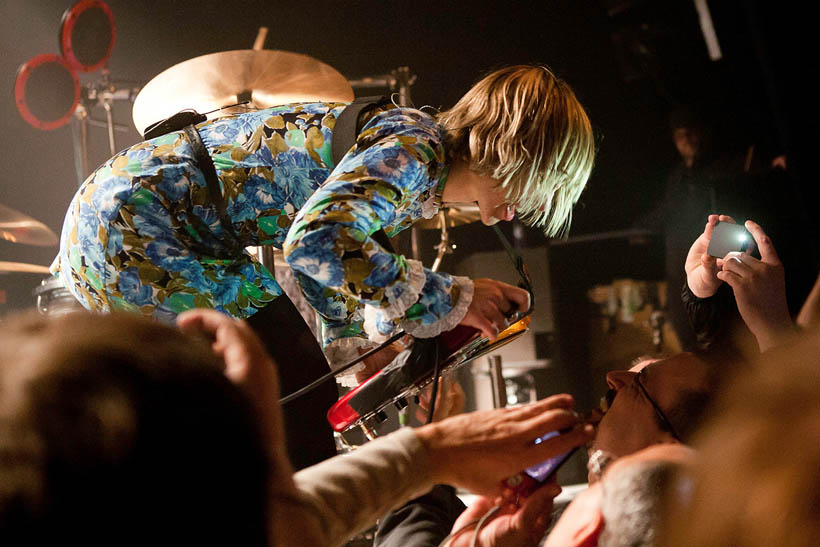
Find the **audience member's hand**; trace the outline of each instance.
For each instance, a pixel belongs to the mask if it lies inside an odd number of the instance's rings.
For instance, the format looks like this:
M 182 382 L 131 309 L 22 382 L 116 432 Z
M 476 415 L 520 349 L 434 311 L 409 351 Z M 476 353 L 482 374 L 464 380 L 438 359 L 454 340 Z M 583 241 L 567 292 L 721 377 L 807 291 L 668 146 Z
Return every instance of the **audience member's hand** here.
M 735 223 L 731 217 L 724 215 L 709 215 L 704 231 L 695 241 L 688 252 L 684 266 L 687 277 L 688 286 L 694 295 L 700 298 L 707 298 L 715 294 L 722 282 L 717 276 L 719 269 L 717 259 L 708 255 L 707 251 L 713 230 L 718 221 Z
M 248 396 L 257 411 L 263 431 L 269 441 L 273 457 L 282 460 L 277 463 L 280 469 L 284 466 L 290 469 L 284 449 L 285 441 L 283 420 L 279 403 L 279 382 L 275 365 L 257 336 L 247 323 L 237 320 L 217 311 L 208 309 L 195 309 L 180 314 L 177 319 L 178 326 L 184 332 L 190 333 L 195 332 L 204 334 L 211 339 L 213 351 L 225 361 L 225 376 L 241 388 Z M 289 475 L 286 471 L 283 475 Z
M 522 501 L 519 506 L 506 503 L 484 523 L 479 531 L 475 545 L 486 547 L 526 547 L 537 544 L 544 535 L 550 523 L 553 506 L 553 499 L 561 492 L 561 488 L 553 482 L 544 485 Z M 447 543 L 445 547 L 466 547 L 472 545 L 476 527 L 475 522 L 480 519 L 500 501 L 485 497 L 478 497 L 458 518 L 453 527 L 453 532 L 461 531 Z
M 502 481 L 526 468 L 562 453 L 591 439 L 594 432 L 592 425 L 581 424 L 572 409 L 574 402 L 571 395 L 556 395 L 532 404 L 510 409 L 498 409 L 464 414 L 417 428 L 415 433 L 427 450 L 433 482 L 459 486 L 481 495 L 496 496 L 502 494 Z M 548 432 L 564 430 L 573 428 L 568 432 L 534 445 L 534 440 Z
M 529 293 L 525 290 L 493 279 L 482 278 L 473 280 L 474 288 L 474 294 L 467 311 L 460 324 L 473 327 L 479 330 L 491 340 L 495 340 L 499 333 L 506 328 L 506 316 L 511 312 L 528 310 L 530 305 Z
M 747 253 L 731 252 L 722 260 L 722 270 L 716 276 L 732 287 L 739 311 L 744 321 L 758 341 L 761 352 L 776 345 L 792 332 L 794 327 L 788 311 L 785 289 L 785 273 L 771 240 L 756 222 L 747 219 L 745 226 L 755 239 L 761 256 L 760 261 Z
M 439 379 L 439 387 L 436 399 L 433 421 L 436 422 L 462 413 L 464 409 L 465 398 L 465 394 L 459 383 L 453 378 L 448 376 Z M 420 422 L 424 424 L 427 420 L 432 388 L 432 386 L 428 386 L 419 396 L 419 403 L 415 418 Z

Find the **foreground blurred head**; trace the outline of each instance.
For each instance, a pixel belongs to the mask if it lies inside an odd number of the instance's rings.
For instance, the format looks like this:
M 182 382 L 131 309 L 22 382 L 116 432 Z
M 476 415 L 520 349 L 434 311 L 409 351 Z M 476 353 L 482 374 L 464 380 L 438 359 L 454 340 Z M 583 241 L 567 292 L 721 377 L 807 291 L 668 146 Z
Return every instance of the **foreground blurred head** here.
M 792 346 L 785 346 L 763 353 L 757 362 L 740 371 L 718 400 L 713 416 L 693 441 L 700 454 L 699 463 L 691 475 L 680 479 L 682 486 L 669 501 L 666 532 L 661 545 L 693 547 L 719 545 L 748 547 L 779 546 L 816 546 L 820 535 L 820 373 L 820 338 L 816 334 Z
M 222 374 L 223 365 L 211 352 L 207 341 L 192 339 L 171 328 L 125 314 L 105 315 L 78 313 L 61 317 L 23 316 L 4 322 L 0 338 L 0 540 L 4 545 L 73 539 L 91 545 L 156 542 L 220 542 L 264 545 L 265 541 L 267 460 L 249 401 Z

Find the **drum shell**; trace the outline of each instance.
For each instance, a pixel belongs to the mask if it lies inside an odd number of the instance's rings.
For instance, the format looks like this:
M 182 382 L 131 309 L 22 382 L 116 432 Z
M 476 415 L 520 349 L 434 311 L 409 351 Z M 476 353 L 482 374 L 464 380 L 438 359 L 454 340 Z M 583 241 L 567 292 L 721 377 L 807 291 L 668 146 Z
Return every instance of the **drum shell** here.
M 83 306 L 73 295 L 69 290 L 65 288 L 58 278 L 51 276 L 41 281 L 39 286 L 33 290 L 33 294 L 36 298 L 36 305 L 39 312 L 46 315 L 62 315 L 73 312 L 84 310 Z

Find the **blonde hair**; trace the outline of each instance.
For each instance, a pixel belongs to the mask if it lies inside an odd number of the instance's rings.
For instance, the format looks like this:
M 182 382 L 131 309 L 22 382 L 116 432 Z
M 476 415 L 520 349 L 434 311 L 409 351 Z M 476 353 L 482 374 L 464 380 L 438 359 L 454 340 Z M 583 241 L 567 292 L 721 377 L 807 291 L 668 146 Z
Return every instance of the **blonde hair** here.
M 570 224 L 572 207 L 577 201 L 591 173 L 595 152 L 593 132 L 586 113 L 567 84 L 558 78 L 545 66 L 517 65 L 496 70 L 475 84 L 451 109 L 440 114 L 438 120 L 447 132 L 448 153 L 451 159 L 465 160 L 473 171 L 493 177 L 506 192 L 507 197 L 528 224 L 543 228 L 550 237 L 563 233 Z

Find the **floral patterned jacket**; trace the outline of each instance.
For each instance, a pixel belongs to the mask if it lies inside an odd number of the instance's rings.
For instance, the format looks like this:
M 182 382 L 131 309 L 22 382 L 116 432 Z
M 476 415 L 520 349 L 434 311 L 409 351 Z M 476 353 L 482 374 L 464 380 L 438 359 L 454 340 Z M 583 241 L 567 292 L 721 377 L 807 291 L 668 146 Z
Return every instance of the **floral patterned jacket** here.
M 324 324 L 322 340 L 332 363 L 341 363 L 355 354 L 355 348 L 372 346 L 397 327 L 419 337 L 434 336 L 455 326 L 464 316 L 472 296 L 472 281 L 428 270 L 419 263 L 388 251 L 372 238 L 380 228 L 390 237 L 422 218 L 436 214 L 447 173 L 442 130 L 432 117 L 415 109 L 383 107 L 370 112 L 353 148 L 334 166 L 330 154 L 333 124 L 346 104 L 306 102 L 217 118 L 197 127 L 215 165 L 226 200 L 230 227 L 222 226 L 217 210 L 208 197 L 207 185 L 184 133 L 176 132 L 147 141 L 120 152 L 89 177 L 71 201 L 63 227 L 60 251 L 51 269 L 86 307 L 101 311 L 132 310 L 166 321 L 193 307 L 211 307 L 239 318 L 248 317 L 283 293 L 272 274 L 243 248 L 268 244 L 282 249 L 309 303 L 319 312 Z

